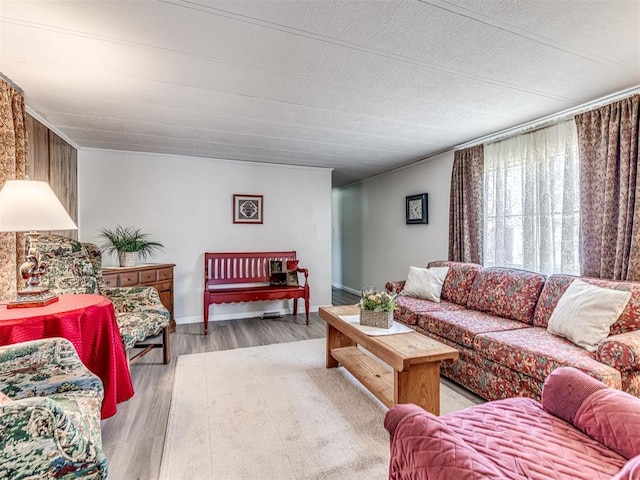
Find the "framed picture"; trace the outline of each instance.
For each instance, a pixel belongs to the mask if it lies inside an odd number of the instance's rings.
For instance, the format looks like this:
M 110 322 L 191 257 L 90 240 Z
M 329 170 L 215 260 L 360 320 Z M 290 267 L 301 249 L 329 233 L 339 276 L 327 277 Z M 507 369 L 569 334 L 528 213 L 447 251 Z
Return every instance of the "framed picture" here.
M 270 260 L 269 265 L 269 270 L 270 274 L 278 273 L 282 273 L 284 271 L 283 268 L 283 264 L 282 260 Z
M 406 224 L 428 224 L 428 193 L 423 193 L 418 195 L 406 196 Z
M 289 271 L 287 272 L 286 273 L 286 285 L 289 286 L 299 286 L 297 272 L 293 271 Z
M 233 194 L 233 223 L 263 224 L 263 196 L 261 195 Z

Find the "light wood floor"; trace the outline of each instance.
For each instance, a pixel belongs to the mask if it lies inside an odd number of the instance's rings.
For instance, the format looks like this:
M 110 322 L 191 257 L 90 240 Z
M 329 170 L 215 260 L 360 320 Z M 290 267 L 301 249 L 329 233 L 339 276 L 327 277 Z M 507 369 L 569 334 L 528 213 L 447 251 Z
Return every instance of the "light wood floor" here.
M 135 394 L 129 401 L 119 404 L 117 415 L 102 422 L 103 446 L 109 462 L 109 479 L 115 480 L 158 479 L 159 471 L 169 411 L 176 359 L 177 355 L 223 350 L 324 337 L 326 326 L 316 313 L 311 313 L 309 326 L 305 325 L 304 314 L 296 316 L 288 315 L 278 319 L 250 319 L 210 322 L 208 336 L 202 334 L 202 323 L 177 326 L 176 332 L 171 335 L 172 349 L 172 360 L 170 365 L 162 364 L 161 349 L 156 349 L 131 366 L 131 371 Z M 333 305 L 356 304 L 358 297 L 347 292 L 333 289 Z

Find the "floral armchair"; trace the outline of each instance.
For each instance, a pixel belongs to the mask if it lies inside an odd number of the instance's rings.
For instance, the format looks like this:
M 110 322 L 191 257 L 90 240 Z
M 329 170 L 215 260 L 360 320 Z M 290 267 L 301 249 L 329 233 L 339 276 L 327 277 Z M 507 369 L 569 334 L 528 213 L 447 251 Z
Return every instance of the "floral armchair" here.
M 103 282 L 101 252 L 96 245 L 89 243 L 81 243 L 71 238 L 55 235 L 42 235 L 39 240 L 38 245 L 43 261 L 48 264 L 47 272 L 42 283 L 56 294 L 78 294 L 83 293 L 103 295 L 112 301 L 125 350 L 131 361 L 147 353 L 152 349 L 162 347 L 164 364 L 168 364 L 170 360 L 170 342 L 169 329 L 170 313 L 161 302 L 157 291 L 152 287 L 146 286 L 124 287 L 109 287 Z M 145 343 L 144 340 L 162 333 L 162 343 Z M 143 349 L 131 357 L 130 353 L 134 349 Z
M 107 479 L 107 460 L 103 452 L 100 427 L 100 411 L 103 395 L 102 382 L 82 364 L 73 346 L 67 339 L 51 338 L 0 347 L 0 478 L 23 479 L 39 478 L 74 479 Z

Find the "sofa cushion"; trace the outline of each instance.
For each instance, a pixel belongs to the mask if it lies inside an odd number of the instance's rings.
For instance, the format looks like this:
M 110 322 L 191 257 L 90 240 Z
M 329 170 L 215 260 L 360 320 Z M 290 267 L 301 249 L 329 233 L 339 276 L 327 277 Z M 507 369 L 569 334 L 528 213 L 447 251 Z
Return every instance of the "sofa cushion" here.
M 102 404 L 102 395 L 93 391 L 81 391 L 67 392 L 49 395 L 47 397 L 57 402 L 62 408 L 68 416 L 72 418 L 74 423 L 78 430 L 98 447 L 102 447 L 102 440 L 100 427 L 101 423 L 100 413 Z
M 43 235 L 39 238 L 38 247 L 43 259 L 47 264 L 47 270 L 41 285 L 48 287 L 54 294 L 91 294 L 98 293 L 98 286 L 94 268 L 91 259 L 78 240 L 64 237 Z
M 559 300 L 549 320 L 548 329 L 550 333 L 564 337 L 591 352 L 595 352 L 599 343 L 609 336 L 610 327 L 618 318 L 624 309 L 631 296 L 630 292 L 604 288 L 589 284 L 576 279 L 569 286 Z
M 640 331 L 636 331 L 610 336 L 599 343 L 596 353 L 596 359 L 619 370 L 636 372 L 640 371 Z
M 125 351 L 132 349 L 136 343 L 143 341 L 148 337 L 160 334 L 163 328 L 167 326 L 169 322 L 169 317 L 168 312 L 157 310 L 150 310 L 142 311 L 116 313 L 116 318 L 124 346 Z
M 394 320 L 410 325 L 416 325 L 419 319 L 418 315 L 423 312 L 450 310 L 460 311 L 465 308 L 455 303 L 442 300 L 438 303 L 423 299 L 412 297 L 401 296 L 397 298 L 396 307 L 394 314 Z
M 513 398 L 480 405 L 439 417 L 456 434 L 483 456 L 489 457 L 502 470 L 510 474 L 503 478 L 553 479 L 608 479 L 619 471 L 626 461 L 623 457 L 577 429 L 570 424 L 546 412 L 541 404 L 531 399 Z
M 560 367 L 552 372 L 544 382 L 541 402 L 545 410 L 553 415 L 573 424 L 575 416 L 584 401 L 595 392 L 599 390 L 606 389 L 606 385 L 581 371 L 571 367 Z M 566 392 L 572 392 L 569 397 Z
M 537 273 L 520 270 L 496 267 L 483 270 L 477 274 L 467 301 L 467 308 L 488 312 L 503 317 L 523 322 L 529 324 L 533 324 L 533 314 L 541 291 L 545 282 L 545 277 Z
M 446 261 L 433 261 L 428 264 L 428 268 L 441 267 L 448 267 L 449 271 L 444 281 L 441 296 L 443 300 L 450 301 L 463 306 L 466 306 L 469 293 L 477 273 L 484 269 L 480 264 Z
M 478 480 L 515 478 L 497 467 L 491 457 L 482 455 L 460 437 L 441 419 L 414 405 L 405 405 L 401 404 L 390 409 L 385 416 L 385 426 L 391 434 L 391 444 L 388 480 Z
M 531 328 L 481 334 L 475 337 L 473 346 L 475 350 L 490 360 L 542 381 L 558 367 L 567 366 L 572 366 L 589 374 L 611 387 L 620 389 L 622 385 L 620 371 L 596 361 L 593 354 L 563 338 L 552 335 L 546 329 L 535 327 Z
M 631 372 L 622 370 L 621 374 L 622 378 L 622 390 L 640 399 L 640 372 L 635 371 Z
M 442 289 L 442 285 L 449 269 L 446 267 L 436 267 L 427 269 L 418 267 L 410 266 L 406 282 L 402 291 L 402 295 L 415 297 L 433 301 L 439 304 Z
M 640 283 L 635 282 L 617 281 L 587 278 L 581 277 L 580 280 L 600 287 L 631 292 L 631 298 L 619 318 L 610 328 L 610 335 L 615 335 L 636 330 L 640 330 Z M 534 315 L 534 326 L 547 328 L 549 319 L 559 300 L 569 286 L 577 277 L 561 274 L 554 274 L 548 278 L 540 295 L 540 299 L 536 308 Z
M 471 348 L 473 344 L 473 340 L 476 335 L 482 333 L 515 329 L 528 328 L 527 325 L 521 322 L 507 319 L 493 315 L 489 313 L 472 310 L 467 310 L 457 311 L 435 311 L 418 314 L 425 317 L 424 323 L 429 332 L 448 339 L 458 344 Z
M 451 362 L 441 362 L 441 374 L 451 379 L 487 400 L 494 400 L 515 397 L 526 397 L 539 399 L 541 395 L 543 382 L 487 359 L 477 352 L 444 338 L 415 327 L 416 331 L 424 334 L 458 350 L 459 354 L 458 360 Z M 440 400 L 445 402 L 445 396 Z
M 35 396 L 45 396 L 57 393 L 65 393 L 89 390 L 103 396 L 103 386 L 101 380 L 90 371 L 79 359 L 72 343 L 65 339 L 60 338 L 55 341 L 47 340 L 39 340 L 26 342 L 14 345 L 0 347 L 0 390 L 15 400 Z
M 628 459 L 640 454 L 640 436 L 638 432 L 640 428 L 640 399 L 633 397 L 626 392 L 610 389 L 604 389 L 593 393 L 583 403 L 577 412 L 574 421 L 576 427 L 594 439 Z

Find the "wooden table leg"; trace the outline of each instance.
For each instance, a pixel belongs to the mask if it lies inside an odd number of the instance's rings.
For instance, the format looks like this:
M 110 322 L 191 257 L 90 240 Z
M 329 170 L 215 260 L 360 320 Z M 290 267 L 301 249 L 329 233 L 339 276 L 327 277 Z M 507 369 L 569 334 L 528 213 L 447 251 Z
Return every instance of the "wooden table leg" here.
M 340 364 L 330 353 L 332 349 L 351 346 L 355 346 L 357 344 L 341 332 L 328 323 L 327 322 L 326 343 L 326 368 L 335 368 Z
M 413 403 L 421 407 L 435 415 L 439 415 L 440 409 L 440 362 L 431 362 L 411 366 L 405 371 L 399 372 L 394 370 L 394 404 Z

